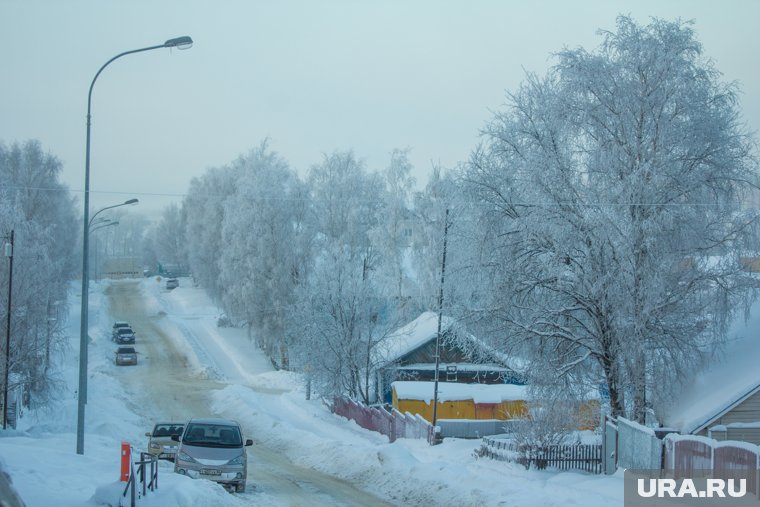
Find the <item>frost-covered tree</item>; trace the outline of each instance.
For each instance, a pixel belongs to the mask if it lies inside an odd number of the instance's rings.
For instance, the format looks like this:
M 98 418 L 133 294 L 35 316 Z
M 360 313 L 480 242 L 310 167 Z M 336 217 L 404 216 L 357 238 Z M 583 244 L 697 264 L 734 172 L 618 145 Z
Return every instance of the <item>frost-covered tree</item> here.
M 616 32 L 602 32 L 603 43 L 596 51 L 564 50 L 556 54 L 557 64 L 542 78 L 531 74 L 485 128 L 485 144 L 473 154 L 466 177 L 483 211 L 485 267 L 492 275 L 487 297 L 474 311 L 504 329 L 509 339 L 528 341 L 537 357 L 559 375 L 572 375 L 575 382 L 603 383 L 614 415 L 625 414 L 643 422 L 647 409 L 668 398 L 662 387 L 686 379 L 703 354 L 724 335 L 726 323 L 749 288 L 735 255 L 751 239 L 747 233 L 754 218 L 738 212 L 742 193 L 757 180 L 749 136 L 739 119 L 735 86 L 722 83 L 718 72 L 704 56 L 690 23 L 655 20 L 641 27 L 628 17 L 618 17 Z
M 345 394 L 368 403 L 371 395 L 370 375 L 376 359 L 374 349 L 396 325 L 393 308 L 384 295 L 379 282 L 377 252 L 371 241 L 369 232 L 378 225 L 382 201 L 383 182 L 380 175 L 367 172 L 352 152 L 337 152 L 325 157 L 322 163 L 312 168 L 308 181 L 312 193 L 314 217 L 318 232 L 314 242 L 314 265 L 304 285 L 299 289 L 297 302 L 293 309 L 294 325 L 293 334 L 298 336 L 295 353 L 299 368 L 308 372 L 321 395 Z
M 296 174 L 281 157 L 267 148 L 265 142 L 259 147 L 235 162 L 234 171 L 237 176 L 235 192 L 225 201 L 221 240 L 224 247 L 220 252 L 220 278 L 224 305 L 232 315 L 249 323 L 260 347 L 281 367 L 289 368 L 289 356 L 286 327 L 289 318 L 288 309 L 294 303 L 295 290 L 305 269 L 300 264 L 304 259 L 303 253 L 297 251 L 297 246 L 307 244 L 299 235 L 308 234 L 300 225 L 297 213 L 305 194 Z
M 182 203 L 182 207 L 185 218 L 185 242 L 189 266 L 194 277 L 214 301 L 221 302 L 223 288 L 220 283 L 220 256 L 222 241 L 221 231 L 224 218 L 224 202 L 233 193 L 236 184 L 234 171 L 228 167 L 209 169 L 202 177 L 192 179 L 187 194 Z
M 151 229 L 149 233 L 151 246 L 155 253 L 156 257 L 159 262 L 185 265 L 187 262 L 187 253 L 185 215 L 187 208 L 182 208 L 176 204 L 172 203 L 165 207 L 158 222 Z
M 462 209 L 459 197 L 460 191 L 451 172 L 442 172 L 440 168 L 435 168 L 431 174 L 424 190 L 415 194 L 413 210 L 414 225 L 410 256 L 410 261 L 416 286 L 414 296 L 417 307 L 422 311 L 437 310 L 440 286 L 444 228 L 446 210 Z M 449 217 L 450 223 L 453 215 Z M 456 232 L 452 229 L 452 235 Z
M 65 325 L 68 285 L 77 264 L 76 243 L 78 224 L 73 201 L 68 190 L 59 180 L 61 164 L 54 156 L 44 153 L 39 142 L 29 141 L 22 144 L 0 145 L 0 233 L 4 236 L 14 230 L 13 285 L 11 319 L 10 389 L 19 382 L 40 403 L 50 394 L 55 375 L 50 366 L 51 352 L 63 349 L 65 341 L 61 339 Z M 7 307 L 8 266 L 6 262 L 0 269 L 0 294 L 0 315 L 4 337 L 7 318 Z
M 384 192 L 374 198 L 381 201 L 382 210 L 379 215 L 377 224 L 370 232 L 370 239 L 378 255 L 378 281 L 384 294 L 394 299 L 398 309 L 404 311 L 410 319 L 415 317 L 410 306 L 411 286 L 409 267 L 409 259 L 413 235 L 413 229 L 416 225 L 412 212 L 412 193 L 415 181 L 411 174 L 413 167 L 408 158 L 410 150 L 393 150 L 389 165 L 381 175 L 385 184 Z

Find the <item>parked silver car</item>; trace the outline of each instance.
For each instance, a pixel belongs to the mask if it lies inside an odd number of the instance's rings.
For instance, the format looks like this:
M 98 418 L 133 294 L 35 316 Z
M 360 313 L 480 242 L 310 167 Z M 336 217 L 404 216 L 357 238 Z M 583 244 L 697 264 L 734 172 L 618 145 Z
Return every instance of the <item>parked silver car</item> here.
M 220 483 L 227 489 L 241 492 L 245 490 L 247 471 L 247 456 L 245 446 L 252 446 L 252 440 L 248 439 L 244 441 L 240 425 L 232 420 L 209 418 L 211 419 L 191 419 L 186 425 L 181 437 L 171 437 L 180 443 L 175 458 L 175 472 L 194 478 L 204 478 Z
M 173 461 L 175 457 L 178 444 L 179 443 L 171 439 L 173 435 L 180 436 L 184 428 L 184 423 L 180 422 L 166 422 L 156 424 L 151 432 L 144 434 L 149 437 L 148 452 L 156 456 L 160 459 L 167 459 Z

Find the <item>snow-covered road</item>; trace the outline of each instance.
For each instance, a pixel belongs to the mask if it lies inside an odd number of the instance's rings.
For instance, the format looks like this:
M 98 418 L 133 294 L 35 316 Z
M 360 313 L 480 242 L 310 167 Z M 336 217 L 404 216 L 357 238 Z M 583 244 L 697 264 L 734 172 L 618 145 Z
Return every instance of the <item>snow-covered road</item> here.
M 148 443 L 144 435 L 157 419 L 213 415 L 237 419 L 255 443 L 249 454 L 249 488 L 244 494 L 229 494 L 216 484 L 174 474 L 169 463 L 160 463 L 160 489 L 140 500 L 142 507 L 369 505 L 389 504 L 402 506 L 553 507 L 572 505 L 591 507 L 623 506 L 622 476 L 603 477 L 581 473 L 526 470 L 519 465 L 476 458 L 479 441 L 451 439 L 432 447 L 422 440 L 399 439 L 391 445 L 386 438 L 330 413 L 319 399 L 306 400 L 298 374 L 274 370 L 248 338 L 245 330 L 216 327 L 217 310 L 204 293 L 183 278 L 180 288 L 168 293 L 153 279 L 93 283 L 90 295 L 90 356 L 84 456 L 75 454 L 78 347 L 78 307 L 72 306 L 68 327 L 69 352 L 55 359 L 61 386 L 52 405 L 25 413 L 16 431 L 0 432 L 0 468 L 8 472 L 28 507 L 117 505 L 124 484 L 118 481 L 120 442 L 127 441 L 138 451 Z M 113 320 L 132 320 L 138 333 L 136 346 L 140 363 L 134 367 L 116 367 L 113 363 L 114 344 L 109 340 Z M 78 295 L 76 284 L 71 284 L 75 306 Z
M 153 421 L 186 420 L 192 417 L 211 417 L 220 415 L 212 406 L 215 392 L 230 384 L 266 396 L 278 396 L 289 389 L 274 389 L 257 380 L 260 375 L 274 372 L 272 367 L 247 338 L 241 329 L 220 329 L 215 325 L 216 313 L 198 302 L 193 306 L 188 299 L 196 291 L 176 289 L 172 293 L 144 283 L 126 281 L 112 284 L 106 291 L 111 315 L 132 323 L 138 337 L 136 347 L 142 354 L 142 363 L 138 369 L 126 368 L 118 369 L 117 373 L 146 417 Z M 249 451 L 248 487 L 244 494 L 237 495 L 240 499 L 256 505 L 337 505 L 380 506 L 389 504 L 347 483 L 307 467 L 298 466 L 282 455 L 279 449 L 269 447 L 252 429 L 244 425 L 244 431 L 257 443 Z M 245 415 L 234 405 L 225 408 L 226 416 L 241 420 Z M 185 298 L 178 297 L 184 291 Z

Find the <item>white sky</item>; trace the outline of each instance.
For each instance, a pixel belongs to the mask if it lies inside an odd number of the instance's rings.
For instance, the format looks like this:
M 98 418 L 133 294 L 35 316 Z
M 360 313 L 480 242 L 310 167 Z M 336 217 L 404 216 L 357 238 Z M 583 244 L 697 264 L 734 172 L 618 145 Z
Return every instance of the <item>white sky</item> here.
M 64 180 L 81 199 L 84 182 L 86 94 L 95 72 L 106 60 L 123 51 L 154 45 L 179 35 L 190 35 L 196 43 L 189 51 L 158 50 L 124 57 L 111 64 L 99 78 L 93 93 L 91 202 L 92 210 L 138 196 L 142 212 L 154 212 L 172 201 L 179 202 L 192 177 L 201 175 L 208 167 L 225 165 L 265 139 L 302 174 L 332 150 L 353 148 L 371 170 L 385 168 L 393 148 L 410 148 L 418 182 L 425 183 L 433 162 L 448 168 L 465 159 L 478 141 L 478 131 L 504 101 L 506 90 L 515 90 L 527 70 L 543 74 L 552 62 L 549 54 L 566 46 L 593 49 L 601 42 L 596 29 L 615 29 L 615 17 L 622 12 L 644 23 L 651 17 L 693 19 L 698 37 L 726 80 L 738 82 L 743 92 L 740 104 L 749 127 L 760 130 L 760 97 L 758 64 L 760 4 L 757 0 L 714 0 L 442 1 L 271 1 L 235 0 L 213 1 L 0 0 L 0 141 L 8 143 L 34 138 L 64 163 Z

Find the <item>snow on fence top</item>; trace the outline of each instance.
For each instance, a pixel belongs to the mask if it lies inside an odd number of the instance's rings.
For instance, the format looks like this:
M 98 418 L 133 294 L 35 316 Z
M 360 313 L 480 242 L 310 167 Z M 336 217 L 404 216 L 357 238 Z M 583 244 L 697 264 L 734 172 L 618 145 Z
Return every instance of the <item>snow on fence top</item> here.
M 704 444 L 709 446 L 713 446 L 716 441 L 713 439 L 705 436 L 695 435 L 682 435 L 674 433 L 668 433 L 663 439 L 675 442 L 680 441 L 689 441 L 700 442 Z
M 439 382 L 438 397 L 438 402 L 468 400 L 472 400 L 476 403 L 500 403 L 506 401 L 527 400 L 527 386 L 522 385 L 500 384 L 487 385 L 483 384 L 466 384 L 447 382 Z M 398 399 L 413 400 L 432 402 L 434 397 L 434 382 L 402 381 L 392 382 L 392 387 L 395 391 Z
M 650 427 L 641 424 L 635 421 L 634 421 L 620 417 L 618 419 L 618 424 L 628 425 L 630 427 L 641 432 L 652 436 L 656 436 L 654 429 Z
M 727 440 L 725 441 L 716 441 L 712 444 L 713 448 L 730 447 L 739 448 L 744 449 L 753 453 L 760 456 L 760 446 L 748 442 L 731 440 Z

